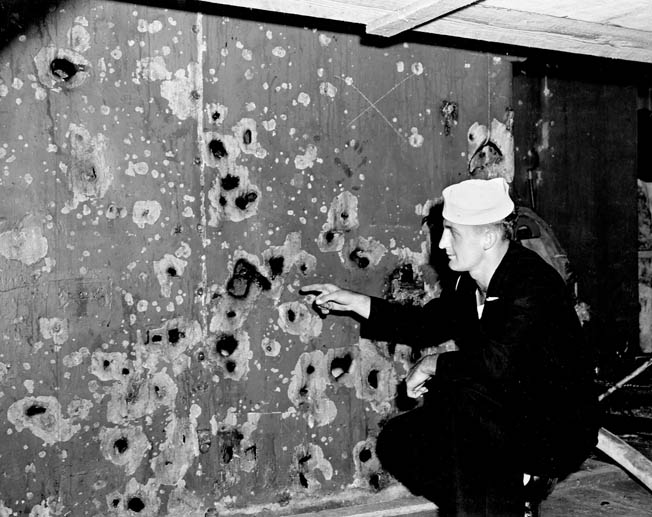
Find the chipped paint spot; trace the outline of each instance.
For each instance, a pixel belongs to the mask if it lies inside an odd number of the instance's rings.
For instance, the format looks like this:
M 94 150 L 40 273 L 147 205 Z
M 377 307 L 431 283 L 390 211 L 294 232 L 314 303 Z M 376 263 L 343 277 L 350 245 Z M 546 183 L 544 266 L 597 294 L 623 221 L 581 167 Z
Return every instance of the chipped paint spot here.
M 320 45 L 323 47 L 329 46 L 332 40 L 332 38 L 323 33 L 321 34 L 320 34 L 318 40 L 319 38 Z
M 187 70 L 180 69 L 175 72 L 173 79 L 166 80 L 161 83 L 161 96 L 167 100 L 171 112 L 180 120 L 185 120 L 194 116 L 197 100 L 193 97 L 192 93 L 201 89 L 202 77 L 201 70 L 197 63 L 192 62 L 187 65 Z
M 155 200 L 139 200 L 134 203 L 132 214 L 132 220 L 139 228 L 143 229 L 147 225 L 154 225 L 159 218 L 161 213 L 161 206 L 159 202 Z
M 411 69 L 412 73 L 417 76 L 422 74 L 424 70 L 422 63 L 418 62 L 416 62 L 412 64 Z
M 125 172 L 126 175 L 134 177 L 136 174 L 141 175 L 146 175 L 149 171 L 149 165 L 145 162 L 138 162 L 134 164 L 131 160 L 129 162 L 128 166 Z
M 55 344 L 60 345 L 66 342 L 69 336 L 68 327 L 68 320 L 65 318 L 60 318 L 55 317 L 51 318 L 39 318 L 39 326 L 40 332 L 44 339 L 52 339 Z
M 201 409 L 198 405 L 192 404 L 189 417 L 177 417 L 173 415 L 171 421 L 165 428 L 166 441 L 159 446 L 159 454 L 151 460 L 150 465 L 158 482 L 162 485 L 175 485 L 183 478 L 193 462 L 195 457 L 199 455 L 199 449 L 196 426 L 198 417 L 201 413 Z
M 87 29 L 82 25 L 75 25 L 68 31 L 68 39 L 70 43 L 70 47 L 76 52 L 83 53 L 90 49 L 90 35 Z
M 141 59 L 136 62 L 135 78 L 142 78 L 149 81 L 167 81 L 171 79 L 172 75 L 167 69 L 166 62 L 162 56 L 156 56 L 152 57 L 146 57 Z
M 277 46 L 272 49 L 272 55 L 279 58 L 282 58 L 286 56 L 286 49 L 280 46 Z
M 261 347 L 265 355 L 269 357 L 276 357 L 280 354 L 281 348 L 281 344 L 276 340 L 265 337 L 261 343 Z M 0 373 L 0 382 L 2 377 Z
M 65 214 L 78 207 L 79 203 L 96 198 L 103 198 L 108 190 L 113 180 L 113 174 L 108 166 L 105 154 L 107 145 L 104 135 L 99 133 L 93 138 L 85 127 L 70 123 L 69 130 L 69 136 L 72 156 L 69 166 L 61 168 L 67 173 L 69 189 L 73 192 L 73 199 L 65 205 L 61 212 Z
M 300 92 L 297 98 L 297 102 L 305 107 L 309 105 L 311 100 L 309 95 L 308 94 L 304 92 Z
M 26 265 L 30 265 L 34 264 L 45 257 L 48 251 L 48 241 L 43 235 L 41 222 L 35 215 L 26 215 L 14 229 L 0 233 L 0 255 L 9 260 L 16 260 L 21 262 Z
M 77 432 L 82 428 L 79 424 L 72 424 L 70 419 L 62 418 L 60 402 L 54 396 L 40 396 L 36 397 L 27 397 L 12 404 L 7 411 L 7 418 L 16 428 L 19 432 L 26 428 L 36 436 L 42 439 L 47 446 L 55 443 L 68 441 Z
M 309 144 L 306 148 L 304 154 L 295 156 L 294 163 L 295 167 L 300 170 L 304 170 L 308 168 L 312 168 L 317 157 L 317 153 L 318 151 L 316 146 Z
M 411 134 L 408 139 L 409 142 L 411 146 L 417 148 L 422 146 L 424 141 L 424 137 L 418 133 L 418 128 L 412 126 L 411 130 Z
M 336 95 L 338 90 L 336 86 L 329 82 L 322 82 L 319 86 L 319 91 L 321 95 L 325 95 L 333 99 Z

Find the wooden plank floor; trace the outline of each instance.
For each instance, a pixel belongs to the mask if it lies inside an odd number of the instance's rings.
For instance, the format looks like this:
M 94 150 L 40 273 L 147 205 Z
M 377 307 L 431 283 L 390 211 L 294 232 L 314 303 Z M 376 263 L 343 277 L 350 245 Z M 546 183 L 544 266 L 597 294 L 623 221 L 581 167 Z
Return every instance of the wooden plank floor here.
M 549 499 L 544 502 L 541 508 L 541 517 L 652 517 L 652 493 L 632 479 L 617 466 L 595 459 L 588 459 L 580 470 L 558 484 Z M 364 504 L 343 508 L 296 514 L 300 517 L 437 517 L 436 506 L 421 497 L 404 497 L 393 501 Z

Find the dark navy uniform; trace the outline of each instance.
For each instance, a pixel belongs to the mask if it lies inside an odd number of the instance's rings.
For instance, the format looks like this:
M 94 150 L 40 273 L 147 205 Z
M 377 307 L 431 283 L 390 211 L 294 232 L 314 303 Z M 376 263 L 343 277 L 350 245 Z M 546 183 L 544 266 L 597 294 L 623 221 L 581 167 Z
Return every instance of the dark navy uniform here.
M 551 477 L 561 477 L 577 468 L 597 443 L 598 410 L 591 355 L 587 351 L 573 303 L 559 274 L 535 253 L 516 243 L 510 243 L 509 249 L 492 277 L 487 290 L 482 316 L 478 314 L 475 281 L 465 272 L 440 296 L 421 307 L 405 306 L 372 297 L 370 317 L 362 324 L 361 335 L 366 338 L 408 344 L 416 348 L 426 348 L 453 338 L 460 351 L 439 355 L 436 374 L 429 382 L 424 405 L 389 421 L 378 437 L 377 452 L 384 467 L 411 490 L 435 501 L 443 515 L 471 515 L 500 516 L 523 515 L 523 473 Z

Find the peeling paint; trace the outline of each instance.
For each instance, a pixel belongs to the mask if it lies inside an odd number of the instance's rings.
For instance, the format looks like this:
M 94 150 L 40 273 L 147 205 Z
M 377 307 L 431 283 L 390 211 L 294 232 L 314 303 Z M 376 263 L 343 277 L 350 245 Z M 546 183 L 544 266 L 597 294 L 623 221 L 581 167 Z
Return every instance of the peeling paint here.
M 48 252 L 48 243 L 47 238 L 43 236 L 43 231 L 41 222 L 35 215 L 26 215 L 19 223 L 16 228 L 11 230 L 0 233 L 0 254 L 5 258 L 9 260 L 16 260 L 28 265 L 32 265 L 45 258 Z

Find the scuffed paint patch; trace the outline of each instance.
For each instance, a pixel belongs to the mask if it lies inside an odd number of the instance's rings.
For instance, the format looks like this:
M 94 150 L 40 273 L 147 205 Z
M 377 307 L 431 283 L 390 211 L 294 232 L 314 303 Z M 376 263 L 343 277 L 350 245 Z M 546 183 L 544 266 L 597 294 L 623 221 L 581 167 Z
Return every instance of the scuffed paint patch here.
M 147 483 L 143 485 L 139 483 L 132 477 L 126 485 L 124 493 L 116 491 L 107 494 L 106 501 L 108 515 L 119 517 L 129 517 L 137 514 L 141 517 L 159 517 L 160 500 L 157 494 L 160 485 L 156 479 L 149 479 Z
M 118 428 L 119 427 L 101 429 L 99 434 L 100 444 L 100 450 L 104 458 L 116 465 L 124 468 L 126 474 L 132 475 L 141 463 L 144 457 L 152 447 L 141 426 L 136 427 Z
M 319 235 L 317 242 L 319 249 L 323 252 L 337 252 L 343 249 L 345 241 L 345 234 L 351 231 L 359 226 L 358 215 L 358 201 L 356 197 L 348 191 L 344 191 L 333 199 L 327 214 L 327 221 L 322 227 L 322 231 Z
M 265 355 L 271 357 L 276 357 L 280 354 L 281 348 L 281 344 L 276 340 L 271 339 L 265 336 L 261 342 L 261 347 Z M 2 379 L 2 374 L 0 369 L 0 382 Z
M 181 479 L 169 495 L 167 506 L 167 515 L 172 516 L 195 517 L 205 517 L 209 515 L 207 508 L 201 498 L 186 488 L 184 479 Z
M 52 318 L 39 318 L 39 326 L 40 332 L 44 339 L 52 339 L 55 344 L 60 345 L 66 342 L 69 336 L 68 321 L 66 318 L 60 318 L 54 317 Z
M 286 49 L 280 46 L 277 46 L 272 49 L 272 55 L 276 57 L 281 58 L 285 57 L 287 52 Z
M 145 225 L 154 225 L 160 216 L 162 208 L 159 202 L 155 200 L 139 200 L 134 203 L 132 214 L 132 220 L 141 229 L 145 228 Z
M 185 69 L 180 69 L 175 72 L 173 79 L 163 81 L 161 84 L 161 96 L 167 100 L 169 108 L 173 114 L 180 120 L 185 120 L 194 116 L 196 109 L 197 95 L 193 95 L 193 92 L 197 92 L 201 87 L 202 79 L 202 71 L 196 62 L 190 62 L 187 67 L 187 74 Z
M 140 80 L 141 79 L 149 81 L 164 81 L 172 79 L 172 74 L 167 70 L 167 66 L 163 56 L 154 56 L 152 57 L 146 57 L 141 59 L 136 62 L 135 76 L 133 79 L 134 83 L 139 84 Z
M 310 104 L 311 100 L 310 95 L 304 92 L 300 92 L 296 100 L 297 103 L 302 105 L 306 107 Z
M 311 490 L 318 490 L 321 485 L 321 477 L 327 481 L 333 478 L 333 468 L 330 462 L 324 456 L 322 449 L 318 445 L 310 444 L 306 446 L 300 445 L 295 448 L 295 455 L 297 462 L 295 465 L 298 484 L 305 489 Z
M 308 343 L 311 339 L 320 335 L 322 330 L 322 319 L 316 314 L 312 313 L 308 307 L 302 303 L 297 301 L 292 301 L 280 305 L 277 310 L 279 314 L 277 322 L 281 329 L 288 334 L 299 336 L 302 343 Z
M 85 358 L 90 357 L 90 350 L 86 347 L 81 347 L 80 349 L 73 352 L 63 357 L 62 362 L 67 368 L 72 368 L 78 366 L 84 362 Z
M 306 148 L 304 154 L 297 155 L 294 159 L 294 164 L 297 169 L 302 170 L 313 167 L 314 163 L 317 159 L 317 154 L 318 150 L 316 146 L 309 144 Z
M 422 146 L 424 142 L 424 137 L 418 133 L 418 128 L 414 127 L 412 127 L 410 136 L 408 138 L 409 144 L 413 147 L 417 148 L 422 147 Z
M 149 165 L 145 162 L 140 162 L 134 163 L 131 161 L 129 161 L 127 169 L 125 170 L 125 174 L 129 176 L 134 177 L 138 174 L 139 175 L 146 175 L 149 171 Z
M 48 241 L 43 235 L 42 223 L 35 215 L 26 215 L 14 229 L 0 233 L 0 254 L 6 259 L 19 261 L 26 265 L 31 265 L 46 257 L 48 250 Z
M 67 173 L 68 185 L 73 194 L 73 199 L 64 206 L 62 213 L 67 214 L 71 209 L 76 209 L 79 203 L 92 199 L 103 198 L 108 190 L 113 180 L 113 175 L 107 164 L 105 153 L 107 145 L 104 135 L 99 133 L 93 138 L 85 127 L 71 123 L 68 130 L 71 152 L 71 160 L 68 166 L 61 167 L 63 171 Z
M 158 409 L 165 408 L 170 410 L 174 408 L 178 389 L 174 381 L 164 370 L 151 375 L 131 371 L 125 375 L 125 379 L 113 384 L 108 391 L 111 397 L 107 407 L 107 421 L 117 424 L 121 424 L 141 418 L 147 415 L 153 415 Z
M 319 91 L 321 95 L 326 96 L 330 98 L 334 98 L 337 94 L 338 88 L 331 83 L 329 82 L 321 82 L 319 86 Z
M 4 381 L 8 374 L 9 373 L 10 365 L 7 364 L 3 362 L 0 362 L 0 383 L 4 382 Z
M 60 403 L 54 396 L 40 396 L 36 397 L 29 397 L 19 400 L 11 405 L 7 412 L 7 418 L 19 432 L 26 428 L 36 436 L 42 439 L 48 446 L 55 443 L 68 441 L 82 427 L 78 424 L 72 424 L 72 419 L 67 419 L 62 416 Z
M 188 263 L 188 262 L 179 258 L 171 254 L 166 254 L 160 261 L 153 261 L 153 266 L 155 274 L 161 288 L 161 295 L 166 298 L 170 298 L 173 281 L 182 276 Z
M 194 403 L 190 409 L 190 415 L 186 418 L 180 418 L 173 415 L 171 421 L 165 428 L 166 441 L 159 446 L 159 454 L 151 460 L 150 465 L 157 481 L 163 485 L 176 485 L 185 475 L 199 453 L 196 425 L 197 418 L 201 413 L 201 408 Z
M 91 38 L 89 32 L 84 26 L 80 24 L 75 24 L 68 32 L 68 38 L 70 46 L 75 52 L 83 53 L 90 49 L 90 42 Z
M 326 359 L 323 353 L 319 349 L 311 352 L 306 352 L 301 355 L 296 363 L 288 389 L 288 398 L 299 411 L 307 421 L 310 427 L 328 425 L 337 417 L 337 408 L 334 402 L 327 397 L 325 393 L 329 383 Z
M 319 40 L 320 45 L 323 47 L 329 46 L 333 38 L 325 34 L 321 33 L 318 38 Z

